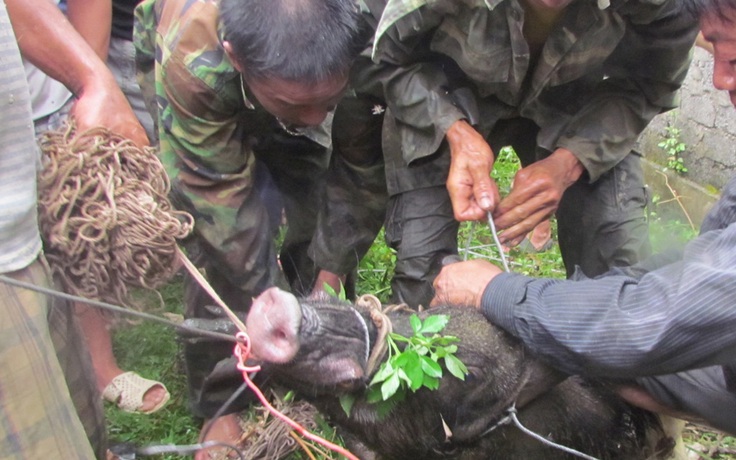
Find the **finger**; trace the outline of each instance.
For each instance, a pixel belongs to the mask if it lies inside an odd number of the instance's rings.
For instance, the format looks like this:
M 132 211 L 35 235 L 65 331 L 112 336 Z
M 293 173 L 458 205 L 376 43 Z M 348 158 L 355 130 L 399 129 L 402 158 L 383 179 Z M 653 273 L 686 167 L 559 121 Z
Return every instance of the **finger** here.
M 469 206 L 462 210 L 458 210 L 453 207 L 453 211 L 455 219 L 460 222 L 471 221 L 477 221 L 484 220 L 486 216 L 487 212 L 478 206 L 473 202 Z
M 539 224 L 549 218 L 549 214 L 543 211 L 535 213 L 516 224 L 505 229 L 499 236 L 499 240 L 503 243 L 509 246 L 515 246 L 521 243 L 526 236 Z
M 471 172 L 473 179 L 473 195 L 477 206 L 486 212 L 491 211 L 494 209 L 498 195 L 497 186 L 490 176 L 490 171 L 487 171 L 483 168 L 479 168 L 472 171 Z

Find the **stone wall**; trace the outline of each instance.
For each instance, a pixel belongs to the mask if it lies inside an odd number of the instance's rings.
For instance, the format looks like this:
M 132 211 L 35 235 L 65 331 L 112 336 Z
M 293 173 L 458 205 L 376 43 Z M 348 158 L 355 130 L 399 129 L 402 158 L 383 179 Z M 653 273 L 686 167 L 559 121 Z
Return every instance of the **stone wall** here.
M 695 48 L 695 55 L 685 83 L 681 91 L 681 103 L 680 108 L 656 117 L 640 138 L 638 148 L 648 160 L 661 165 L 666 165 L 666 153 L 656 145 L 664 139 L 665 129 L 668 123 L 681 130 L 680 139 L 688 147 L 682 155 L 688 171 L 685 177 L 712 191 L 718 191 L 736 171 L 736 113 L 725 91 L 713 89 L 712 80 L 712 56 L 706 51 L 700 48 Z

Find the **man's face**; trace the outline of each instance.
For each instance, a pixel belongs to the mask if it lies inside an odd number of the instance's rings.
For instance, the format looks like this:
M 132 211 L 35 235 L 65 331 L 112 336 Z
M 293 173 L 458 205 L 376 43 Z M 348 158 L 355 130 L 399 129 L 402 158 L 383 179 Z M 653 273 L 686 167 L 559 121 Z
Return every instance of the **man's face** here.
M 308 84 L 275 78 L 261 79 L 251 79 L 244 76 L 244 80 L 250 92 L 267 111 L 289 125 L 300 127 L 314 126 L 319 125 L 334 108 L 342 96 L 347 86 L 347 75 L 340 75 L 312 84 Z
M 736 108 L 736 10 L 732 10 L 727 13 L 727 21 L 714 14 L 707 14 L 702 17 L 700 21 L 701 30 L 705 39 L 709 42 L 713 44 L 714 52 L 714 61 L 713 84 L 715 88 L 728 91 L 732 103 Z

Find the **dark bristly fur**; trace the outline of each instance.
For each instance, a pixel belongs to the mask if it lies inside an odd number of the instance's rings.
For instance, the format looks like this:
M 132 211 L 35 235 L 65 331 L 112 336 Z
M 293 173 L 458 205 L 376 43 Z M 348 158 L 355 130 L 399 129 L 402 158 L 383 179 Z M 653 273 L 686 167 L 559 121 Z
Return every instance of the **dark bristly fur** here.
M 280 384 L 297 390 L 340 428 L 353 435 L 385 459 L 565 459 L 574 457 L 536 441 L 513 426 L 503 426 L 486 435 L 481 435 L 503 415 L 503 411 L 519 392 L 526 374 L 545 375 L 543 364 L 525 354 L 524 350 L 515 340 L 491 324 L 475 309 L 449 306 L 436 308 L 419 315 L 446 314 L 451 318 L 443 333 L 460 338 L 457 355 L 467 366 L 470 373 L 464 382 L 446 373 L 437 391 L 420 390 L 409 395 L 384 418 L 379 418 L 375 406 L 357 400 L 348 418 L 339 404 L 337 395 L 345 390 L 361 395 L 369 376 L 354 378 L 354 368 L 365 369 L 365 332 L 352 307 L 333 300 L 299 301 L 302 313 L 300 330 L 294 332 L 298 337 L 298 352 L 286 363 L 264 364 Z M 650 413 L 632 408 L 604 387 L 578 378 L 568 378 L 520 409 L 518 418 L 528 428 L 556 442 L 602 459 L 630 460 L 652 458 L 652 446 L 658 444 L 662 435 L 658 419 Z M 409 313 L 397 312 L 390 315 L 395 332 L 410 336 Z M 266 310 L 257 307 L 250 315 L 284 314 L 279 304 L 290 295 L 284 293 Z M 367 312 L 360 313 L 369 326 L 371 341 L 376 335 Z M 452 429 L 452 437 L 447 441 L 442 420 Z M 260 337 L 253 345 L 256 356 L 260 345 L 268 337 Z M 340 375 L 353 376 L 343 380 Z

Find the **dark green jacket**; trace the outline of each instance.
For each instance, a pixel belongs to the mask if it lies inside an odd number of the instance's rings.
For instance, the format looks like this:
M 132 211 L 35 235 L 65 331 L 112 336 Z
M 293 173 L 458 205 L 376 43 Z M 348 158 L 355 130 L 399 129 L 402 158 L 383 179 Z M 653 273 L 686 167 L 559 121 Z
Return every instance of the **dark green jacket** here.
M 383 96 L 393 117 L 403 163 L 408 164 L 429 156 L 438 150 L 450 125 L 460 119 L 467 119 L 486 136 L 499 119 L 521 116 L 535 121 L 541 128 L 537 140 L 538 146 L 549 151 L 562 147 L 571 150 L 585 167 L 592 182 L 615 166 L 632 148 L 638 136 L 654 116 L 678 105 L 677 92 L 687 73 L 698 22 L 681 11 L 677 0 L 615 0 L 603 9 L 592 0 L 574 0 L 567 8 L 544 44 L 535 66 L 523 33 L 524 10 L 518 0 L 365 0 L 368 18 L 377 28 L 374 46 L 370 53 L 377 66 L 365 64 L 355 71 L 355 82 L 360 90 Z

